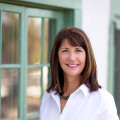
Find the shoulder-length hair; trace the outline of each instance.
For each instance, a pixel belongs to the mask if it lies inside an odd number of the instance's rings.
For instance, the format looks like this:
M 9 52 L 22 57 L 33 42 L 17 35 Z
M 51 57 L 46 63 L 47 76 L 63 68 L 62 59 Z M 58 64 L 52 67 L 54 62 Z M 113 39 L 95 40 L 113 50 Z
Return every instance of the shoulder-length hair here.
M 51 84 L 49 88 L 48 87 L 47 92 L 50 92 L 52 90 L 56 90 L 57 93 L 63 93 L 63 86 L 64 82 L 63 71 L 60 65 L 58 55 L 58 51 L 60 47 L 62 42 L 66 39 L 67 39 L 69 43 L 73 46 L 79 46 L 83 48 L 85 50 L 86 54 L 86 61 L 85 66 L 81 74 L 80 82 L 81 84 L 85 83 L 90 90 L 90 92 L 96 91 L 99 87 L 100 88 L 102 87 L 98 84 L 97 77 L 97 70 L 96 63 L 94 55 L 89 39 L 83 30 L 79 29 L 80 28 L 70 27 L 66 27 L 60 31 L 57 35 L 54 42 L 53 46 L 50 60 L 51 74 Z

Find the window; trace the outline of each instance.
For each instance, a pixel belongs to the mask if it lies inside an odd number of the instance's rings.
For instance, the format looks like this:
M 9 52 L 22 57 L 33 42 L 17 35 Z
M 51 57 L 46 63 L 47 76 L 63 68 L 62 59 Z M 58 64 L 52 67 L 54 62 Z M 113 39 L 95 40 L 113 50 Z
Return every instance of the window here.
M 40 102 L 42 96 L 50 82 L 50 65 L 49 63 L 51 50 L 53 41 L 56 34 L 61 28 L 63 24 L 62 20 L 63 16 L 61 12 L 49 10 L 38 9 L 6 4 L 1 3 L 0 6 L 0 52 L 1 50 L 0 57 L 0 86 L 1 90 L 0 94 L 1 118 L 2 120 L 7 119 L 18 120 L 38 120 L 38 114 Z

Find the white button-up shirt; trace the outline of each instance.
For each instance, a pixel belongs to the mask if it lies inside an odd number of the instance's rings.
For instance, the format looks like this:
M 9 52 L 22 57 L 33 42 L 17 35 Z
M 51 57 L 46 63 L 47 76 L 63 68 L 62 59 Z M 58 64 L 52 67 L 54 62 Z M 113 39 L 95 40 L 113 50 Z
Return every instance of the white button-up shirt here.
M 104 89 L 98 89 L 97 91 L 93 92 L 89 92 L 89 88 L 84 84 L 82 84 L 78 89 L 71 94 L 61 114 L 60 99 L 59 94 L 56 94 L 55 96 L 55 91 L 49 93 L 45 93 L 42 99 L 41 105 L 40 107 L 39 120 L 119 120 L 118 115 L 117 117 L 117 112 L 114 100 L 111 94 L 109 93 Z

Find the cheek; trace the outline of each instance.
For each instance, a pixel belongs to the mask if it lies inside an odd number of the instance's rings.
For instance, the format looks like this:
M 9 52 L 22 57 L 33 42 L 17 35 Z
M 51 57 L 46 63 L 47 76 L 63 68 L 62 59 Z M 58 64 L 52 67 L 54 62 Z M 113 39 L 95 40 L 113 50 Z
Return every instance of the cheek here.
M 59 58 L 58 56 L 60 64 L 64 63 L 65 61 L 66 63 L 67 57 L 64 55 L 59 55 Z
M 80 58 L 81 63 L 85 66 L 86 60 L 86 55 L 82 56 Z
M 85 60 L 86 58 L 86 53 L 84 52 L 80 54 L 79 53 L 79 57 L 81 60 Z
M 83 59 L 83 62 L 86 63 L 86 55 Z

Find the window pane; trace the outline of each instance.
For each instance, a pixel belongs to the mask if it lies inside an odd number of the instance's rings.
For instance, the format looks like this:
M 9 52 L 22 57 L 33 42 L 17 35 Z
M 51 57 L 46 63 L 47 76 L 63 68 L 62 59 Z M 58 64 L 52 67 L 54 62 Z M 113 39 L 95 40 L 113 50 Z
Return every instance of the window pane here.
M 18 110 L 17 112 L 18 100 L 18 69 L 2 69 L 1 82 L 1 116 L 2 120 L 4 118 L 17 118 L 17 114 Z
M 17 64 L 18 62 L 18 51 L 19 47 L 18 49 L 19 33 L 19 14 L 8 12 L 2 12 L 2 64 Z
M 40 69 L 29 69 L 28 71 L 27 86 L 27 113 L 29 113 L 38 112 L 39 110 L 40 101 L 41 89 L 40 85 L 41 71 Z
M 48 58 L 49 44 L 49 19 L 45 18 L 47 19 L 44 19 L 44 26 L 45 24 L 44 29 L 44 36 L 45 34 L 44 39 L 44 63 L 47 64 L 48 62 Z
M 48 89 L 48 86 L 50 83 L 49 84 L 50 80 L 50 68 L 45 66 L 44 68 L 43 66 L 43 84 L 44 92 L 45 94 L 47 87 Z
M 41 18 L 33 18 L 29 17 L 28 20 L 28 64 L 40 64 L 41 62 Z
M 56 33 L 56 20 L 54 19 L 49 19 L 45 18 L 44 21 L 44 63 L 47 64 L 51 61 L 50 60 L 51 51 L 53 43 Z

